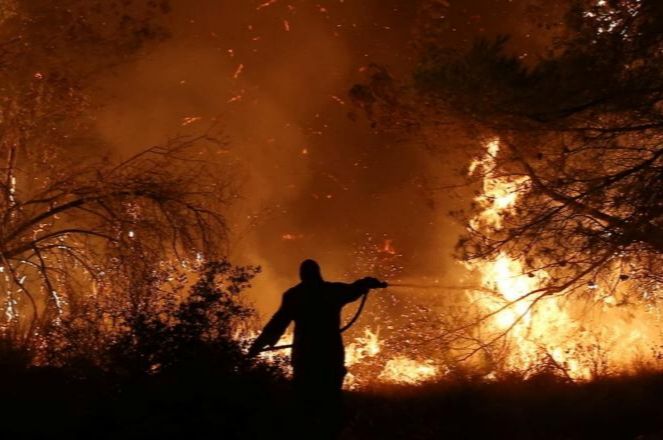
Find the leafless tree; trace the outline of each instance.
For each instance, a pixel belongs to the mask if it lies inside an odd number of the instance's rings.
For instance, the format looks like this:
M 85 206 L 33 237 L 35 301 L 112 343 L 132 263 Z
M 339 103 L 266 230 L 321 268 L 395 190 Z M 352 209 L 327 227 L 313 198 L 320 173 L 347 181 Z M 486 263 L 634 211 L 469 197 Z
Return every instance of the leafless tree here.
M 60 2 L 14 0 L 0 4 L 0 209 L 0 329 L 3 335 L 22 339 L 36 336 L 67 314 L 90 309 L 90 303 L 101 309 L 112 303 L 119 307 L 139 306 L 142 296 L 150 295 L 151 287 L 167 284 L 176 274 L 174 268 L 223 253 L 226 228 L 221 212 L 234 195 L 228 170 L 219 158 L 224 145 L 215 131 L 195 136 L 181 136 L 123 159 L 111 153 L 96 133 L 91 114 L 98 103 L 91 101 L 90 84 L 115 66 L 133 59 L 168 35 L 159 18 L 169 10 L 167 1 L 140 1 L 136 2 L 69 0 Z M 89 314 L 90 319 L 110 319 L 104 314 Z
M 3 284 L 6 324 L 18 323 L 31 325 L 28 334 L 35 327 L 49 322 L 75 305 L 81 295 L 93 295 L 93 289 L 109 289 L 115 293 L 133 280 L 129 272 L 138 272 L 145 276 L 171 259 L 181 262 L 214 257 L 222 253 L 226 229 L 220 209 L 233 195 L 230 182 L 211 173 L 205 162 L 195 159 L 196 148 L 206 138 L 173 139 L 167 146 L 150 148 L 118 164 L 92 162 L 62 171 L 58 176 L 32 182 L 28 188 L 3 185 L 1 239 Z M 18 182 L 29 177 L 20 175 Z

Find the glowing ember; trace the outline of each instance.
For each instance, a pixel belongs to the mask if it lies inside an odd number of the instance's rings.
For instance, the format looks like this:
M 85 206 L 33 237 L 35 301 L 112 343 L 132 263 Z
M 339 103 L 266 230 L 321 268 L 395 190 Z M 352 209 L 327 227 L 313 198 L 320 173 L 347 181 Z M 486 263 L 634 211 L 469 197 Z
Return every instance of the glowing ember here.
M 256 9 L 256 10 L 260 10 L 264 8 L 268 7 L 276 3 L 279 0 L 270 0 L 268 1 L 263 3 L 259 5 Z
M 382 247 L 382 251 L 389 254 L 394 255 L 396 254 L 396 251 L 393 245 L 393 240 L 389 239 L 385 239 Z
M 240 76 L 244 69 L 244 64 L 239 64 L 235 71 L 233 75 L 233 78 L 236 79 Z
M 331 95 L 331 99 L 342 105 L 345 105 L 345 101 L 340 98 L 339 97 L 335 95 Z
M 198 121 L 202 120 L 202 117 L 198 116 L 191 116 L 189 117 L 185 117 L 182 119 L 181 126 L 186 126 Z
M 304 237 L 303 234 L 296 234 L 290 233 L 286 233 L 281 236 L 282 240 L 288 241 L 292 241 L 301 239 Z
M 230 98 L 227 102 L 227 103 L 231 103 L 236 102 L 242 100 L 243 96 L 241 93 Z

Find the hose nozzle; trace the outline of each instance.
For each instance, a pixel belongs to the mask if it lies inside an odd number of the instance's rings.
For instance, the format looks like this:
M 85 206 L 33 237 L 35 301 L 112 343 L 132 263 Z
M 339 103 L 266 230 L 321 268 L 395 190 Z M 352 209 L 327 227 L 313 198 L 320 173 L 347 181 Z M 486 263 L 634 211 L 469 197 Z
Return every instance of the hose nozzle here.
M 388 287 L 388 283 L 373 277 L 366 277 L 358 281 L 360 283 L 367 288 L 370 289 L 384 288 Z

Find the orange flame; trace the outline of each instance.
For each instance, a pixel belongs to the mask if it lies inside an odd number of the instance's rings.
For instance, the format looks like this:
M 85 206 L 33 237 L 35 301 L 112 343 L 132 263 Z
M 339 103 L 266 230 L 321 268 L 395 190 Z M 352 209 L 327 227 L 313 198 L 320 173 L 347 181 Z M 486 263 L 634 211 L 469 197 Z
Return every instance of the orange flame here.
M 663 340 L 658 315 L 650 313 L 645 307 L 634 305 L 627 309 L 616 307 L 614 296 L 595 283 L 587 287 L 595 301 L 588 304 L 578 297 L 561 294 L 542 298 L 537 302 L 533 293 L 545 283 L 549 276 L 544 270 L 527 275 L 520 260 L 503 253 L 493 261 L 472 262 L 469 267 L 478 271 L 484 288 L 497 293 L 497 297 L 482 291 L 468 292 L 471 301 L 480 305 L 490 318 L 482 323 L 482 333 L 504 336 L 508 349 L 502 370 L 526 373 L 536 371 L 539 366 L 547 363 L 573 380 L 588 379 L 607 372 L 625 372 L 639 365 L 661 365 L 653 348 Z M 502 216 L 507 213 L 513 214 L 520 194 L 529 190 L 527 177 L 500 177 L 495 170 L 500 141 L 494 140 L 487 144 L 485 156 L 471 163 L 470 175 L 481 169 L 483 176 L 483 193 L 475 199 L 483 209 L 471 222 L 473 228 L 490 227 L 498 229 L 503 226 Z

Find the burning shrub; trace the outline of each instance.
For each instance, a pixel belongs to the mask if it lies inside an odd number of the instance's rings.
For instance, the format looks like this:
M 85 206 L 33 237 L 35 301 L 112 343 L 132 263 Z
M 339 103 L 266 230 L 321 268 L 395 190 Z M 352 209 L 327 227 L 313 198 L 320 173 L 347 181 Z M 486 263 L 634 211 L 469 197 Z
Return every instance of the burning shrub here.
M 224 361 L 226 371 L 231 371 L 245 363 L 239 344 L 232 338 L 235 331 L 253 312 L 240 301 L 238 294 L 245 289 L 258 271 L 256 267 L 235 267 L 225 261 L 204 263 L 201 269 L 200 278 L 192 287 L 189 295 L 180 304 L 168 303 L 157 315 L 142 311 L 127 317 L 126 323 L 128 330 L 110 346 L 111 365 L 123 364 L 135 372 L 152 373 L 173 367 L 178 363 L 192 359 L 210 350 L 223 352 L 227 357 Z
M 222 353 L 225 371 L 231 371 L 246 364 L 240 345 L 233 337 L 238 328 L 245 325 L 253 311 L 240 299 L 240 293 L 249 286 L 252 278 L 259 272 L 259 267 L 236 267 L 226 261 L 203 262 L 196 271 L 198 279 L 190 288 L 189 293 L 160 291 L 153 283 L 153 295 L 135 308 L 126 304 L 118 310 L 98 310 L 91 304 L 81 308 L 79 314 L 69 316 L 56 325 L 49 326 L 49 332 L 40 338 L 42 346 L 37 348 L 40 354 L 39 362 L 51 365 L 70 366 L 83 359 L 108 371 L 127 374 L 154 374 L 211 352 Z M 181 284 L 179 290 L 186 288 Z

